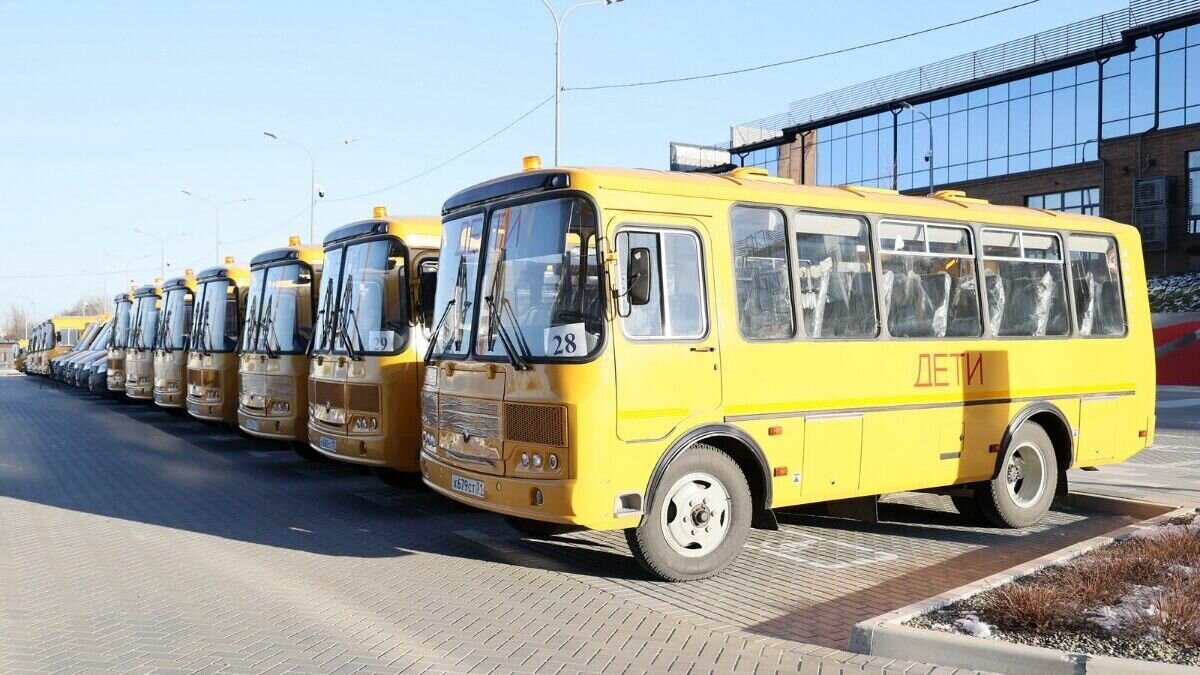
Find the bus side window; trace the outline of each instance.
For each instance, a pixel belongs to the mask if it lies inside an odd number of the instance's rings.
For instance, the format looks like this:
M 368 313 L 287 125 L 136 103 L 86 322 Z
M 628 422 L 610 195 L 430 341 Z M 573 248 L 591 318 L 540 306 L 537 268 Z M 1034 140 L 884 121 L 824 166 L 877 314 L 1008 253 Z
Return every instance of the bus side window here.
M 620 310 L 624 333 L 633 338 L 658 337 L 692 339 L 703 337 L 707 329 L 707 319 L 699 241 L 695 235 L 685 230 L 626 230 L 618 233 L 617 240 L 621 290 L 628 289 L 627 270 L 630 250 L 645 249 L 650 253 L 650 289 L 647 302 L 643 304 L 630 304 L 626 296 L 622 295 Z
M 879 332 L 875 306 L 873 276 L 870 253 L 870 240 L 867 222 L 860 217 L 802 212 L 795 213 L 796 253 L 799 269 L 797 281 L 805 335 L 812 338 L 864 338 L 877 336 Z
M 1068 335 L 1070 329 L 1067 313 L 1064 267 L 1058 238 L 1048 234 L 984 229 L 982 235 L 985 282 L 989 307 L 989 320 L 994 335 L 1032 337 Z
M 1119 264 L 1115 239 L 1107 236 L 1071 234 L 1069 242 L 1076 318 L 1080 334 L 1084 336 L 1123 335 L 1126 328 L 1122 299 Z
M 898 337 L 974 337 L 981 334 L 981 321 L 974 261 L 969 232 L 964 228 L 884 221 L 880 226 L 880 263 L 883 273 L 881 295 L 886 312 L 889 334 Z
M 736 296 L 740 332 L 748 339 L 785 339 L 795 336 L 792 287 L 784 213 L 778 209 L 740 206 L 732 209 L 731 218 Z

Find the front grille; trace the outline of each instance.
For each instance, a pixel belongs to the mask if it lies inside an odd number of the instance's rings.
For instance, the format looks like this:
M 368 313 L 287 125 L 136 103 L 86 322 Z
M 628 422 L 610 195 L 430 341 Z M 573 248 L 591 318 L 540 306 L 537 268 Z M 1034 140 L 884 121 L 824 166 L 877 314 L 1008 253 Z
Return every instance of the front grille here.
M 345 406 L 344 398 L 345 384 L 338 382 L 332 382 L 313 379 L 309 379 L 309 400 L 311 404 L 323 406 L 327 405 L 333 408 L 341 408 Z
M 442 396 L 439 411 L 441 426 L 471 437 L 488 438 L 499 438 L 499 403 L 492 401 L 484 401 L 451 396 Z
M 566 447 L 566 412 L 564 407 L 551 405 L 535 405 L 519 403 L 505 403 L 505 440 L 562 447 Z
M 375 385 L 352 385 L 348 385 L 349 395 L 349 409 L 356 411 L 375 413 L 380 412 L 380 388 Z
M 243 393 L 272 398 L 292 398 L 294 394 L 294 387 L 293 378 L 286 376 L 272 376 L 244 372 L 241 376 L 241 388 Z
M 421 413 L 422 421 L 425 426 L 436 428 L 438 424 L 438 394 L 434 391 L 423 390 L 421 396 Z

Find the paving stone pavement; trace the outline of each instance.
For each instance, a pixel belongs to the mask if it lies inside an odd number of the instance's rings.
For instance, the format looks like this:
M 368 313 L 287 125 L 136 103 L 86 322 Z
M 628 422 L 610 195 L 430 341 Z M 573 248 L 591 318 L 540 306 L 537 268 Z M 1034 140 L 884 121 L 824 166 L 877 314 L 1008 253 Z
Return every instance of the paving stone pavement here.
M 522 539 L 495 516 L 457 505 L 419 488 L 392 489 L 346 465 L 308 463 L 269 444 L 150 407 L 40 387 L 35 379 L 0 378 L 0 672 L 221 672 L 225 673 L 556 672 L 951 673 L 932 665 L 894 662 L 842 652 L 851 624 L 1124 524 L 1123 518 L 1056 511 L 1039 527 L 1017 533 L 969 526 L 940 497 L 896 495 L 883 508 L 884 523 L 873 525 L 786 512 L 779 532 L 756 532 L 734 566 L 716 579 L 685 585 L 648 581 L 631 559 L 620 533 L 578 533 L 546 540 Z

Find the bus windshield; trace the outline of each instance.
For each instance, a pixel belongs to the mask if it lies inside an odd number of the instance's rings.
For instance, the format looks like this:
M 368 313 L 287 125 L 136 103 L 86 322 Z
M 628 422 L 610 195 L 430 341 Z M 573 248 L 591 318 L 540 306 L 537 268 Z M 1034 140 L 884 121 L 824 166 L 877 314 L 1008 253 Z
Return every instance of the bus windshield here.
M 235 285 L 228 279 L 215 279 L 202 284 L 196 294 L 192 321 L 191 350 L 208 353 L 215 352 L 232 352 L 236 348 L 238 331 L 238 300 Z
M 253 272 L 242 344 L 243 352 L 262 353 L 298 354 L 303 353 L 312 330 L 312 305 L 308 291 L 313 274 L 307 265 L 299 262 L 257 269 Z
M 132 348 L 142 350 L 148 350 L 153 348 L 156 333 L 159 310 L 158 305 L 158 295 L 144 295 L 135 299 L 135 308 L 133 312 L 133 322 L 129 340 Z
M 105 324 L 103 328 L 97 336 L 92 342 L 88 351 L 106 351 L 109 345 L 113 326 L 112 321 Z
M 405 299 L 407 292 L 406 251 L 397 239 L 387 238 L 347 245 L 335 259 L 333 250 L 326 253 L 325 280 L 321 290 L 320 325 L 315 350 L 321 352 L 364 354 L 394 354 L 403 349 L 408 336 L 408 324 Z
M 130 325 L 132 303 L 126 299 L 116 303 L 114 322 L 114 327 L 113 346 L 116 348 L 124 348 L 128 347 L 128 340 Z
M 178 287 L 168 291 L 163 302 L 162 321 L 162 329 L 159 339 L 158 348 L 171 351 L 182 350 L 185 346 L 188 333 L 191 327 L 191 317 L 193 301 L 191 291 L 185 287 Z
M 443 355 L 464 353 L 470 341 L 471 301 L 474 295 L 479 295 L 477 333 L 474 337 L 474 354 L 496 356 L 512 351 L 522 359 L 584 358 L 595 352 L 601 343 L 603 318 L 596 220 L 591 204 L 578 198 L 561 198 L 529 203 L 492 211 L 488 217 L 487 241 L 480 290 L 476 294 L 470 262 L 477 257 L 478 239 L 457 221 L 447 222 L 441 270 L 459 269 L 459 275 L 443 274 L 439 278 L 438 311 L 443 312 L 451 299 L 455 300 L 448 319 L 438 335 L 438 348 Z M 456 247 L 461 253 L 446 256 L 446 246 Z

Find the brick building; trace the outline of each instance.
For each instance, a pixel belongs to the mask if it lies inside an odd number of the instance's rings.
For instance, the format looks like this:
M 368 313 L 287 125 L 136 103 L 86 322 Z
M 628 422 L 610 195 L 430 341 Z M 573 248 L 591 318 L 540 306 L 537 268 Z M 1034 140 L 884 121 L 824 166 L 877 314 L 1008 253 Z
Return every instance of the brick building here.
M 729 142 L 713 145 L 671 144 L 671 169 L 711 171 L 738 166 L 758 166 L 801 183 L 827 185 L 857 184 L 923 194 L 931 190 L 956 189 L 999 203 L 1094 214 L 1137 225 L 1142 231 L 1148 273 L 1157 275 L 1200 269 L 1200 0 L 1132 0 L 1125 9 L 796 102 L 784 113 L 731 127 Z

